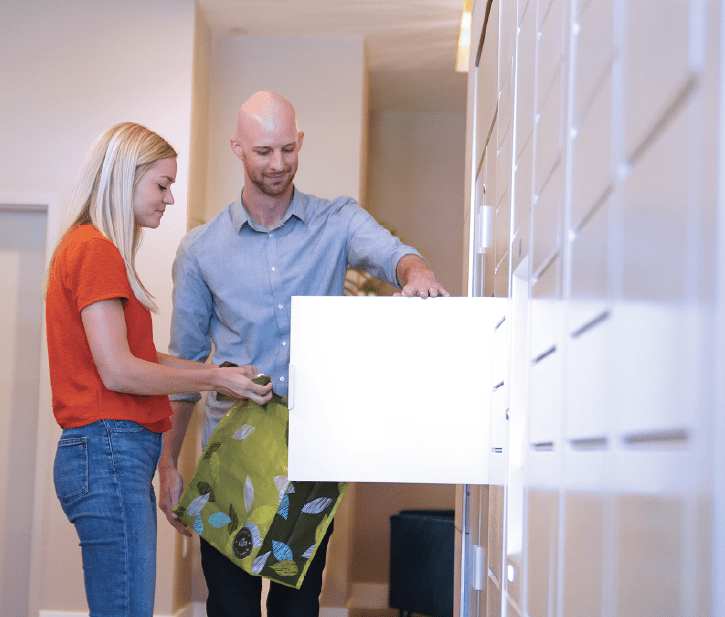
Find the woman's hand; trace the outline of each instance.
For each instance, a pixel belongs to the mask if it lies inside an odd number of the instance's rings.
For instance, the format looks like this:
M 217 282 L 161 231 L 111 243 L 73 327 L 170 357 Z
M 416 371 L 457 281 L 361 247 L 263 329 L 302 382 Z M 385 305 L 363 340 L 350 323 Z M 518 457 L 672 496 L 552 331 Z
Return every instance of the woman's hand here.
M 257 371 L 255 367 L 247 365 L 240 367 L 220 367 L 216 370 L 220 373 L 220 383 L 217 390 L 222 394 L 236 398 L 244 398 L 249 399 L 258 404 L 266 404 L 272 397 L 272 384 L 260 385 L 253 382 L 252 379 L 257 376 Z

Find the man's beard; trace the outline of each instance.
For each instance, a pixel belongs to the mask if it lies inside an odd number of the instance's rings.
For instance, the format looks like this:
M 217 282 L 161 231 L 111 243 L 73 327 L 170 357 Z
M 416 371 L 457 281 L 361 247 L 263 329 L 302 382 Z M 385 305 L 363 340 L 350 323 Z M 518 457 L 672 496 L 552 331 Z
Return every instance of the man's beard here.
M 270 196 L 278 196 L 284 194 L 292 182 L 295 174 L 292 170 L 289 170 L 279 176 L 274 178 L 270 178 L 262 174 L 251 177 L 252 183 L 264 194 Z

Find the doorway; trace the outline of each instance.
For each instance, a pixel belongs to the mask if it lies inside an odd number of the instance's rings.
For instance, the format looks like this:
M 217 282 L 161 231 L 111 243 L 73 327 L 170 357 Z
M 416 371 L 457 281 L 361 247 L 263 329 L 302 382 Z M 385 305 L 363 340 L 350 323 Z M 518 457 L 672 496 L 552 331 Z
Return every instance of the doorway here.
M 36 462 L 43 313 L 43 289 L 48 211 L 46 206 L 0 205 L 0 326 L 2 330 L 2 351 L 0 357 L 0 473 L 4 486 L 0 494 L 0 595 L 3 599 L 3 613 L 10 615 L 28 615 L 31 574 L 31 545 L 33 526 Z

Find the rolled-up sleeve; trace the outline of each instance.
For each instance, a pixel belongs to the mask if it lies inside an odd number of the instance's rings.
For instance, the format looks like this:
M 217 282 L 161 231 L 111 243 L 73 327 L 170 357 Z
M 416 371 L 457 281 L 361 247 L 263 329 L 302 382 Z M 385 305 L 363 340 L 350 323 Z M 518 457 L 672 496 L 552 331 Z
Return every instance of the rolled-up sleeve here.
M 211 351 L 209 331 L 213 308 L 212 295 L 204 280 L 196 259 L 188 252 L 188 242 L 182 241 L 173 264 L 172 272 L 173 282 L 173 305 L 169 349 L 169 353 L 176 357 L 199 362 L 205 362 Z M 200 399 L 199 391 L 169 395 L 170 400 L 175 401 L 185 400 L 195 402 Z

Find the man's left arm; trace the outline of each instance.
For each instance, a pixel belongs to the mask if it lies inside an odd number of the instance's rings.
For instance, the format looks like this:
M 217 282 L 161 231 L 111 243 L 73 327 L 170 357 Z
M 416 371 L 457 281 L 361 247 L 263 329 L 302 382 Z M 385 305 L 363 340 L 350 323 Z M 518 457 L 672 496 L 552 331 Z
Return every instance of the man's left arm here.
M 397 295 L 410 297 L 417 296 L 424 298 L 441 296 L 446 297 L 450 295 L 437 280 L 433 271 L 428 265 L 425 260 L 418 256 L 411 254 L 407 254 L 400 258 L 397 265 L 396 272 L 401 288 L 401 292 Z

